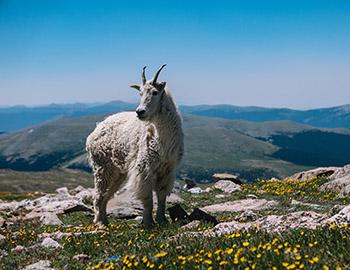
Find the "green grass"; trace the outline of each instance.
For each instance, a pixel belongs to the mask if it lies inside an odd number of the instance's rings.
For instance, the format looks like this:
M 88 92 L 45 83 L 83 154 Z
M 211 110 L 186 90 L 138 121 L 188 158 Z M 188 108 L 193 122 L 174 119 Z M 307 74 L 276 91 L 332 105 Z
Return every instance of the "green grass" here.
M 185 231 L 177 224 L 170 224 L 164 227 L 157 226 L 153 230 L 147 231 L 137 222 L 132 220 L 120 220 L 110 217 L 110 226 L 100 228 L 92 225 L 92 216 L 85 213 L 80 212 L 59 216 L 66 225 L 57 227 L 51 226 L 38 226 L 36 222 L 19 222 L 0 230 L 6 238 L 0 245 L 0 249 L 8 251 L 9 255 L 0 259 L 0 269 L 20 269 L 29 264 L 44 259 L 52 261 L 54 268 L 61 269 L 214 269 L 326 269 L 350 269 L 350 227 L 330 225 L 313 230 L 309 229 L 296 229 L 280 233 L 271 233 L 252 230 L 236 232 L 232 234 L 218 237 L 189 237 L 187 233 L 196 233 L 210 228 L 209 224 L 201 223 L 199 227 Z M 274 199 L 280 202 L 279 206 L 272 209 L 258 212 L 259 215 L 287 213 L 291 207 L 290 202 L 291 198 L 297 199 L 304 202 L 317 202 L 326 207 L 316 211 L 326 212 L 335 204 L 350 204 L 349 198 L 341 198 L 337 194 L 320 192 L 317 187 L 326 179 L 315 179 L 306 182 L 294 181 L 266 181 L 249 185 L 244 185 L 242 193 L 235 193 L 219 199 L 214 196 L 220 191 L 196 195 L 185 193 L 181 194 L 185 201 L 183 205 L 188 211 L 196 207 L 231 200 L 246 198 L 246 194 L 257 194 L 258 198 Z M 40 248 L 21 253 L 10 252 L 17 244 L 27 247 L 39 243 L 39 235 L 44 232 L 50 233 L 57 232 L 84 232 L 76 237 L 72 234 L 57 240 L 64 248 L 55 250 Z M 220 221 L 234 220 L 237 213 L 223 213 L 217 216 Z M 79 254 L 85 254 L 89 256 L 85 262 L 81 262 L 72 260 L 73 256 Z M 310 210 L 299 206 L 296 210 Z M 88 232 L 97 232 L 92 234 Z
M 58 170 L 54 170 L 41 172 L 26 172 L 7 170 L 0 170 L 0 191 L 3 192 L 13 192 L 17 193 L 30 192 L 54 192 L 58 188 L 65 186 L 70 189 L 81 185 L 85 187 L 93 187 L 93 178 L 92 174 L 76 170 L 69 170 L 62 169 Z M 0 200 L 2 196 L 0 192 L 0 194 Z

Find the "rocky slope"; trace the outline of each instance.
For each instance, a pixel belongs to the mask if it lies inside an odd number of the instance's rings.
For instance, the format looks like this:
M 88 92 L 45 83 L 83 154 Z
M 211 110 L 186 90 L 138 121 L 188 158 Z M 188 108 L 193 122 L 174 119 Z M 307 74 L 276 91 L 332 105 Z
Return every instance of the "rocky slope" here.
M 267 180 L 252 184 L 237 184 L 228 180 L 220 180 L 211 185 L 193 187 L 186 189 L 178 183 L 173 193 L 168 198 L 168 207 L 173 223 L 148 232 L 143 230 L 140 224 L 142 204 L 134 199 L 130 191 L 124 190 L 118 193 L 108 204 L 109 219 L 112 223 L 107 227 L 92 227 L 92 202 L 94 195 L 94 189 L 79 186 L 73 189 L 59 188 L 56 192 L 18 201 L 0 201 L 0 267 L 7 269 L 23 268 L 30 269 L 62 269 L 72 267 L 76 269 L 90 267 L 90 269 L 111 268 L 121 269 L 131 263 L 141 269 L 170 267 L 172 264 L 179 268 L 185 262 L 189 270 L 198 266 L 206 269 L 212 266 L 230 270 L 236 263 L 244 267 L 263 269 L 275 267 L 281 269 L 291 265 L 297 266 L 302 265 L 308 269 L 319 269 L 325 266 L 331 268 L 337 266 L 345 269 L 349 266 L 350 226 L 350 198 L 346 192 L 349 184 L 350 165 L 339 168 L 321 168 L 296 174 L 285 180 Z M 197 256 L 198 260 L 192 260 L 190 256 Z M 177 209 L 175 215 L 173 209 Z

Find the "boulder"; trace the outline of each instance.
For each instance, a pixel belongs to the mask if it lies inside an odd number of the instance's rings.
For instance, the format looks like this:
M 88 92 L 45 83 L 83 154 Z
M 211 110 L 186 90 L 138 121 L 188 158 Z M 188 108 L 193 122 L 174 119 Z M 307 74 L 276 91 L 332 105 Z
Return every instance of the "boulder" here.
M 341 211 L 325 221 L 327 223 L 336 223 L 337 225 L 346 224 L 350 224 L 350 205 L 344 207 Z
M 43 213 L 43 214 L 40 218 L 40 220 L 41 224 L 46 225 L 54 225 L 58 226 L 59 225 L 63 225 L 63 223 L 58 217 L 55 213 L 49 212 L 45 212 L 47 213 Z
M 285 215 L 270 215 L 259 219 L 255 221 L 255 225 L 259 228 L 266 231 L 271 232 L 285 231 L 289 229 L 302 228 L 314 229 L 319 226 L 326 220 L 327 216 L 323 214 L 318 213 L 311 211 L 298 211 L 300 212 L 295 212 Z
M 313 178 L 325 177 L 329 177 L 335 173 L 339 168 L 340 167 L 320 167 L 318 168 L 306 171 L 299 172 L 293 175 L 286 178 L 284 179 L 287 180 L 302 180 L 300 181 L 315 179 Z
M 275 206 L 279 203 L 273 200 L 269 201 L 265 199 L 241 199 L 243 200 L 238 200 L 232 201 L 216 204 L 206 206 L 200 209 L 202 209 L 202 210 L 210 213 L 221 212 L 229 211 L 234 212 L 240 212 L 248 210 L 260 210 L 270 208 Z
M 238 176 L 226 173 L 215 173 L 212 177 L 214 181 L 227 180 L 232 182 L 236 184 L 242 184 L 242 182 Z
M 247 210 L 243 211 L 240 215 L 238 215 L 236 219 L 240 222 L 250 222 L 255 220 L 258 219 L 258 215 L 254 212 L 251 210 Z
M 44 238 L 41 244 L 42 247 L 49 248 L 62 248 L 62 246 L 56 241 L 48 237 L 46 238 Z
M 242 191 L 242 187 L 237 184 L 228 180 L 221 180 L 217 182 L 213 185 L 213 188 L 218 189 L 226 193 L 231 193 L 235 192 Z
M 350 164 L 348 164 L 343 167 L 339 168 L 330 176 L 330 180 L 333 180 L 341 178 L 350 174 Z
M 133 219 L 142 214 L 142 212 L 141 210 L 130 207 L 116 207 L 114 208 L 109 210 L 108 213 L 110 215 L 116 218 L 123 219 Z
M 343 209 L 347 206 L 341 205 L 334 205 L 329 211 L 329 215 L 332 216 L 336 215 L 337 214 Z
M 220 223 L 213 228 L 208 230 L 201 233 L 202 236 L 214 237 L 226 234 L 231 234 L 238 231 L 243 230 L 253 229 L 262 230 L 269 232 L 280 232 L 285 231 L 289 229 L 304 228 L 314 229 L 319 226 L 323 226 L 325 219 L 326 221 L 326 216 L 312 211 L 306 212 L 305 210 L 300 212 L 296 212 L 285 215 L 271 215 L 263 217 L 253 222 L 239 222 L 235 221 Z
M 350 193 L 350 171 L 349 174 L 341 176 L 342 177 L 336 178 L 337 177 L 331 179 L 334 179 L 322 185 L 320 189 L 322 190 L 320 191 L 330 191 L 337 192 L 344 196 L 349 195 Z
M 82 186 L 80 185 L 75 188 L 69 191 L 70 194 L 75 195 L 78 193 L 80 193 L 80 192 L 85 190 L 86 189 Z
M 76 190 L 80 192 L 75 193 L 74 196 L 76 198 L 83 203 L 88 205 L 92 205 L 95 195 L 96 194 L 95 189 L 91 188 L 81 190 L 81 189 Z
M 24 270 L 53 270 L 55 269 L 51 267 L 51 262 L 47 260 L 41 260 L 36 263 L 29 265 L 24 268 Z

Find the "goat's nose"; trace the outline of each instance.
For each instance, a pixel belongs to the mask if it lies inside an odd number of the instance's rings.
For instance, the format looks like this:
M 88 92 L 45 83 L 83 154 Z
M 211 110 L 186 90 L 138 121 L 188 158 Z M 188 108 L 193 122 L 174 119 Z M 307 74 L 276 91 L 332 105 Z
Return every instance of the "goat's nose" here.
M 146 111 L 143 109 L 137 109 L 136 112 L 138 116 L 140 116 L 144 115 Z

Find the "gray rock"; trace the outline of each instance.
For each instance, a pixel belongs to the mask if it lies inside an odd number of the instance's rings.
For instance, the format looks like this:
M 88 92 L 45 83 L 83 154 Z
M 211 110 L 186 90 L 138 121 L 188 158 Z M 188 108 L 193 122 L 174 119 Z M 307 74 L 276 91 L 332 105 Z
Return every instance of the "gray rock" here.
M 238 176 L 226 173 L 215 173 L 212 177 L 214 181 L 227 180 L 232 182 L 236 184 L 242 184 L 242 182 Z
M 199 187 L 193 187 L 195 188 L 188 189 L 188 192 L 192 194 L 197 194 L 203 193 L 207 192 Z
M 225 222 L 217 224 L 215 227 L 202 233 L 204 236 L 208 236 L 212 237 L 215 236 L 219 236 L 233 233 L 234 232 L 242 230 L 247 230 L 253 227 L 252 223 L 243 223 L 235 221 L 230 221 L 232 222 Z
M 270 208 L 275 206 L 279 203 L 273 200 L 269 201 L 265 199 L 243 199 L 241 200 L 230 201 L 228 202 L 222 203 L 206 206 L 202 208 L 201 209 L 207 212 L 212 212 L 210 213 L 219 212 L 223 212 L 227 211 L 236 212 L 240 212 L 248 210 L 260 210 Z
M 180 227 L 183 229 L 189 230 L 197 228 L 200 224 L 200 221 L 198 220 L 194 220 L 189 223 Z
M 333 216 L 339 213 L 341 210 L 345 208 L 345 206 L 343 205 L 334 205 L 329 211 L 329 215 L 332 216 Z
M 256 195 L 252 194 L 247 194 L 246 197 L 248 199 L 257 199 L 258 197 Z
M 320 189 L 322 191 L 329 191 L 338 192 L 342 195 L 349 195 L 350 193 L 350 171 L 349 174 L 341 177 L 340 178 L 336 178 L 322 185 Z
M 228 180 L 221 180 L 217 182 L 213 185 L 213 188 L 218 189 L 226 193 L 230 193 L 242 191 L 242 187 L 237 184 Z
M 211 229 L 201 233 L 202 236 L 207 236 L 212 237 L 220 235 L 229 234 L 236 232 L 243 229 L 246 230 L 252 228 L 269 232 L 280 232 L 285 231 L 290 229 L 301 228 L 305 228 L 314 229 L 319 226 L 323 225 L 326 219 L 325 215 L 310 211 L 306 212 L 302 211 L 303 212 L 296 212 L 285 215 L 271 215 L 263 217 L 253 222 L 239 222 L 235 221 L 220 223 Z
M 327 216 L 323 214 L 318 213 L 311 211 L 301 211 L 299 212 L 295 212 L 285 215 L 270 215 L 259 219 L 255 221 L 255 225 L 259 228 L 270 232 L 285 231 L 289 229 L 302 228 L 314 229 L 319 226 L 326 220 Z
M 285 180 L 301 180 L 301 181 L 305 180 L 309 180 L 320 177 L 329 177 L 335 173 L 339 168 L 340 167 L 320 167 L 315 169 L 314 169 L 297 173 L 293 175 L 286 178 Z
M 53 270 L 55 269 L 51 267 L 51 262 L 47 260 L 41 260 L 36 263 L 29 265 L 24 268 L 24 270 Z
M 4 235 L 0 234 L 0 244 L 4 242 L 6 238 Z
M 91 205 L 93 204 L 93 201 L 96 193 L 95 189 L 91 188 L 89 188 L 81 190 L 73 196 L 76 198 L 84 204 Z
M 78 254 L 72 257 L 74 258 L 71 258 L 75 261 L 83 262 L 83 263 L 89 259 L 89 256 L 85 254 Z
M 69 191 L 70 194 L 75 195 L 78 193 L 80 193 L 80 192 L 85 190 L 86 189 L 82 186 L 80 185 L 75 188 Z
M 181 203 L 184 201 L 178 194 L 172 193 L 168 196 L 167 195 L 167 199 L 166 199 L 168 204 L 172 205 L 176 204 Z
M 250 222 L 255 220 L 258 219 L 258 215 L 256 213 L 251 210 L 246 210 L 241 213 L 241 214 L 237 216 L 237 220 L 240 222 Z
M 222 199 L 220 198 L 224 198 L 227 196 L 223 194 L 218 194 L 214 196 L 216 197 L 214 198 Z
M 334 180 L 340 178 L 341 178 L 350 174 L 350 164 L 348 164 L 343 167 L 339 168 L 330 176 L 330 180 Z
M 108 212 L 108 214 L 114 217 L 122 219 L 133 219 L 142 214 L 143 213 L 139 210 L 134 208 L 128 207 L 115 207 L 117 208 L 110 209 Z
M 46 238 L 44 238 L 41 244 L 42 247 L 49 248 L 62 248 L 62 246 L 56 241 L 48 237 Z
M 20 253 L 26 250 L 25 247 L 21 246 L 22 245 L 17 245 L 16 247 L 11 249 L 11 253 L 12 252 Z
M 43 213 L 43 214 L 40 218 L 40 222 L 44 225 L 63 225 L 63 223 L 58 217 L 55 213 L 49 212 L 45 212 L 47 213 Z
M 325 207 L 317 204 L 307 203 L 302 202 L 292 199 L 291 204 L 291 205 L 296 206 L 304 206 L 317 209 L 321 209 Z
M 3 256 L 4 257 L 8 255 L 8 252 L 4 250 L 1 250 L 0 248 L 0 260 Z
M 340 212 L 331 217 L 332 218 L 327 219 L 326 223 L 333 223 L 333 222 L 339 225 L 344 224 L 350 224 L 350 205 L 345 206 Z
M 58 188 L 57 187 L 56 192 L 62 195 L 66 195 L 64 196 L 68 195 L 66 196 L 71 196 L 69 192 L 67 187 L 60 187 L 62 188 Z

